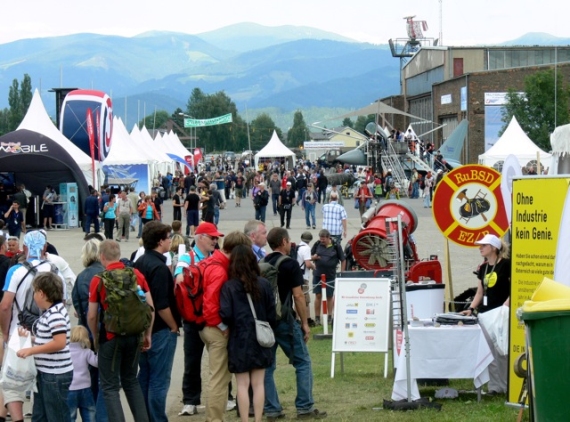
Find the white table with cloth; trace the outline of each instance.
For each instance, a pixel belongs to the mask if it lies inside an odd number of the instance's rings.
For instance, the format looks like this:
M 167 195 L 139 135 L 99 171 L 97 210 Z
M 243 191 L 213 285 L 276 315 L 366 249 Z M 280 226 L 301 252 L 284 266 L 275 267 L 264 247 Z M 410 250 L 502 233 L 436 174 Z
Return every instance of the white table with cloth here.
M 408 327 L 410 344 L 411 395 L 412 400 L 418 400 L 420 396 L 416 379 L 435 379 L 439 378 L 462 379 L 472 378 L 476 389 L 489 381 L 488 366 L 493 360 L 492 354 L 479 325 L 466 326 L 448 325 L 442 325 L 438 327 Z M 398 363 L 392 395 L 392 400 L 400 400 L 407 399 L 407 372 L 405 346 L 403 343 L 398 359 Z

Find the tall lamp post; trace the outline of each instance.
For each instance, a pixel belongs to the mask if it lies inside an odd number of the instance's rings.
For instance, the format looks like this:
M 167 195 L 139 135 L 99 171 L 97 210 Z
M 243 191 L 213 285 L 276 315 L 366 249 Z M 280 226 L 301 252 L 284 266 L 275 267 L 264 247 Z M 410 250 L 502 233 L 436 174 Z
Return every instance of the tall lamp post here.
M 190 131 L 190 147 L 192 154 L 197 145 L 197 141 L 196 137 L 197 133 L 196 131 L 197 127 L 189 127 Z M 193 119 L 193 117 L 186 114 L 180 111 L 179 115 L 184 117 Z M 194 139 L 194 146 L 192 146 L 192 139 Z M 185 123 L 184 126 L 186 128 Z

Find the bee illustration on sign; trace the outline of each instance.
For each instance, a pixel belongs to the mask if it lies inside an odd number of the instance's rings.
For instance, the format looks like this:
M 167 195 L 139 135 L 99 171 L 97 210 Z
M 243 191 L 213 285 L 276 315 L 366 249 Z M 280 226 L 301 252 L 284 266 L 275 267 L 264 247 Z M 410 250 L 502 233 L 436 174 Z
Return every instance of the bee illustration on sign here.
M 473 198 L 469 198 L 467 194 L 468 189 L 464 189 L 455 197 L 461 202 L 465 201 L 465 203 L 461 205 L 459 209 L 459 213 L 466 223 L 468 223 L 470 219 L 476 217 L 480 215 L 485 222 L 487 222 L 487 217 L 485 216 L 485 212 L 489 211 L 491 207 L 490 202 L 485 198 L 487 194 L 483 192 L 479 189 Z

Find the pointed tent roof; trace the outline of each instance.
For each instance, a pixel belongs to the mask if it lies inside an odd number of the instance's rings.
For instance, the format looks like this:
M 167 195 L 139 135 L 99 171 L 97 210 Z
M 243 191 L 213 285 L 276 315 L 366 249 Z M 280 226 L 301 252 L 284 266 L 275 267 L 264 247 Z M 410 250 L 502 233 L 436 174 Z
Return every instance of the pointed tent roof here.
M 121 119 L 115 116 L 113 124 L 113 129 L 112 146 L 110 151 L 103 163 L 105 165 L 116 165 L 139 164 L 147 164 L 154 160 L 144 153 L 144 149 L 140 148 L 136 148 L 135 144 L 128 133 Z
M 46 110 L 38 90 L 36 88 L 27 112 L 24 118 L 16 130 L 26 129 L 43 135 L 48 137 L 63 147 L 72 157 L 82 170 L 86 169 L 91 173 L 91 166 L 92 162 L 90 157 L 61 133 L 53 123 Z M 93 177 L 89 177 L 89 181 Z
M 62 182 L 76 181 L 79 192 L 83 199 L 89 195 L 88 184 L 98 187 L 97 171 L 100 163 L 95 162 L 96 171 L 95 180 L 93 180 L 92 160 L 56 128 L 46 111 L 37 89 L 33 96 L 24 119 L 16 130 L 1 137 L 2 145 L 0 156 L 2 171 L 18 173 L 18 181 L 25 183 L 29 190 L 40 191 L 48 184 L 55 185 Z
M 521 167 L 527 166 L 528 162 L 537 159 L 537 152 L 539 153 L 541 162 L 551 159 L 551 154 L 545 152 L 538 147 L 526 134 L 522 129 L 514 115 L 509 125 L 499 140 L 488 151 L 483 154 L 479 155 L 479 163 L 492 167 L 499 161 L 504 161 L 508 155 L 512 154 L 516 156 Z
M 255 164 L 257 169 L 258 163 L 260 158 L 289 157 L 294 157 L 295 153 L 293 152 L 282 143 L 277 134 L 275 130 L 274 130 L 271 138 L 267 145 L 255 155 Z

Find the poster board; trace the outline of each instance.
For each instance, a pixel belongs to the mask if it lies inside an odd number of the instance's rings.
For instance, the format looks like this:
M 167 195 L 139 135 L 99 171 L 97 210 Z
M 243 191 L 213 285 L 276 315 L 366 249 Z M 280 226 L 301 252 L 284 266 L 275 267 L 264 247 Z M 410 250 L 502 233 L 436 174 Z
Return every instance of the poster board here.
M 373 279 L 369 278 L 337 278 L 335 286 L 335 302 L 332 352 L 388 352 L 389 346 L 390 302 L 391 298 L 390 287 L 390 279 L 386 278 Z
M 525 351 L 524 325 L 517 320 L 516 311 L 524 302 L 530 298 L 544 277 L 553 278 L 559 238 L 563 232 L 561 225 L 565 203 L 570 183 L 570 178 L 558 176 L 550 177 L 525 177 L 513 179 L 511 260 L 512 266 L 510 303 L 509 358 L 508 401 L 517 404 L 523 381 L 514 374 L 513 365 L 516 358 Z

